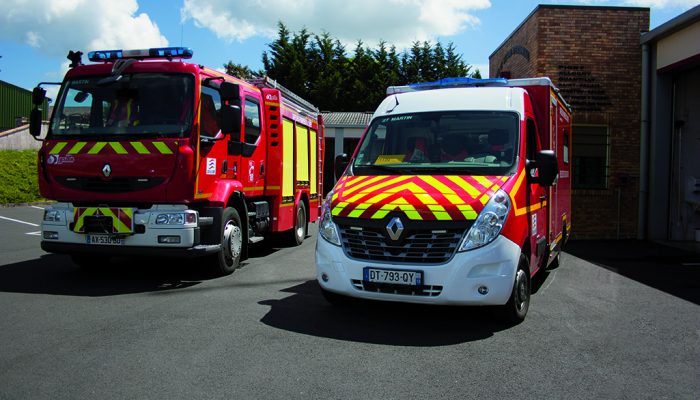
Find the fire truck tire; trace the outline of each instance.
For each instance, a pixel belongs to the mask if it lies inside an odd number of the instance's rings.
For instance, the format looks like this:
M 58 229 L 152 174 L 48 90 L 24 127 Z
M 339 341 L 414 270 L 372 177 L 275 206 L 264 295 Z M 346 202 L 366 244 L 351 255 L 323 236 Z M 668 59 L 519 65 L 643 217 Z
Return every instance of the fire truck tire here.
M 514 281 L 512 293 L 508 301 L 502 308 L 503 316 L 506 321 L 513 324 L 518 324 L 524 320 L 529 308 L 531 289 L 530 275 L 527 268 L 528 262 L 526 257 L 521 254 Z
M 224 209 L 222 216 L 221 233 L 221 239 L 222 251 L 215 256 L 216 260 L 216 271 L 222 275 L 226 275 L 230 274 L 239 267 L 240 263 L 243 246 L 243 233 L 241 220 L 239 214 L 236 209 L 229 207 Z
M 93 255 L 83 254 L 73 254 L 70 255 L 72 262 L 80 268 L 84 270 L 93 270 L 101 267 L 108 263 L 110 259 L 109 257 Z
M 293 230 L 289 232 L 288 240 L 292 246 L 297 246 L 302 244 L 307 234 L 308 230 L 308 221 L 306 207 L 304 201 L 299 201 L 299 202 L 296 208 L 295 217 L 295 221 Z

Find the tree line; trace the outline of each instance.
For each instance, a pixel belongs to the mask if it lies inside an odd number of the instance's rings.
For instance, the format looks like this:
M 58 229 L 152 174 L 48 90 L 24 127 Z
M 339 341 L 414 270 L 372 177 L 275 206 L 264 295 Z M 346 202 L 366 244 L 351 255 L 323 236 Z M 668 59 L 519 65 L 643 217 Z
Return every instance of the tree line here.
M 361 41 L 357 42 L 352 55 L 348 56 L 345 46 L 327 33 L 316 35 L 303 28 L 300 32 L 290 32 L 281 21 L 278 25 L 277 39 L 267 45 L 269 49 L 262 54 L 264 70 L 254 71 L 247 67 L 230 61 L 224 65 L 227 73 L 244 79 L 266 75 L 276 80 L 284 86 L 323 110 L 342 111 L 371 111 L 384 99 L 387 86 L 433 81 L 447 77 L 481 77 L 478 69 L 472 72 L 470 66 L 462 60 L 462 56 L 456 53 L 452 41 L 445 47 L 438 41 L 434 44 L 428 41 L 414 42 L 411 48 L 399 53 L 394 45 L 381 40 L 376 48 L 370 48 Z

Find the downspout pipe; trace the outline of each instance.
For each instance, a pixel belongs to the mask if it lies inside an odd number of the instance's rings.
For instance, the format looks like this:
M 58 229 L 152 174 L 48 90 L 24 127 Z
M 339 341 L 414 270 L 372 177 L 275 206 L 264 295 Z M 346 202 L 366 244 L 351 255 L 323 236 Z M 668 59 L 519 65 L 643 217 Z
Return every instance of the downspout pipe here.
M 650 156 L 649 152 L 650 134 L 650 96 L 651 76 L 650 55 L 649 42 L 642 44 L 642 70 L 641 93 L 641 119 L 640 164 L 639 196 L 638 219 L 638 226 L 637 239 L 642 240 L 647 239 L 649 188 L 649 184 Z

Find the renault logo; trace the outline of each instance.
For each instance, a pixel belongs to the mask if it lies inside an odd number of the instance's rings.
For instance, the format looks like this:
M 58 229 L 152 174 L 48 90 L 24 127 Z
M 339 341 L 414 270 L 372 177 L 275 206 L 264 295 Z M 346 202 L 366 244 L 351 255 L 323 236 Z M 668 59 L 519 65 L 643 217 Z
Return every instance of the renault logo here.
M 102 169 L 102 172 L 105 178 L 108 178 L 111 174 L 112 170 L 110 165 L 109 164 L 105 164 Z
M 394 217 L 389 223 L 386 228 L 386 230 L 390 238 L 395 241 L 399 239 L 404 229 L 404 227 L 399 217 Z

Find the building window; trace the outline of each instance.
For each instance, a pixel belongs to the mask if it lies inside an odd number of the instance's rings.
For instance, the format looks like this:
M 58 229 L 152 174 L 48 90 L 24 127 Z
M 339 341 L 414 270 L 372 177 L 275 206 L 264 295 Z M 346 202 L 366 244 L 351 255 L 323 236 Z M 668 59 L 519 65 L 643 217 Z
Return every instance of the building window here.
M 609 134 L 607 126 L 574 125 L 572 129 L 573 165 L 573 189 L 606 189 L 609 173 Z

